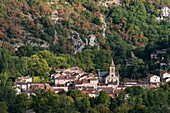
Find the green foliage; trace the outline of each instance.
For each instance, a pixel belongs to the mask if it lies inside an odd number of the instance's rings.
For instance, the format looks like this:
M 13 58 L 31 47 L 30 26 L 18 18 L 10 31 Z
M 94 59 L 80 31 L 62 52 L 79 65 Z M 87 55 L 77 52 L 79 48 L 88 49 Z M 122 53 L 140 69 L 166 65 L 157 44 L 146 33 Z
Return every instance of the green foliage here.
M 129 60 L 130 62 L 129 61 L 130 65 L 131 66 L 128 66 L 126 70 L 127 70 L 128 74 L 131 75 L 130 78 L 133 79 L 131 78 L 136 79 L 143 78 L 148 74 L 146 73 L 147 67 L 144 61 L 143 60 L 138 58 L 132 53 L 131 57 L 133 57 Z
M 77 112 L 74 109 L 74 101 L 71 97 L 64 95 L 58 95 L 53 93 L 49 91 L 46 92 L 42 90 L 40 90 L 35 92 L 35 95 L 32 96 L 32 101 L 33 99 L 32 106 L 33 110 L 38 113 L 42 113 L 46 112 L 51 113 L 64 113 L 68 112 L 68 111 L 72 113 Z
M 90 102 L 88 97 L 84 97 L 82 98 L 77 98 L 75 102 L 75 105 L 78 111 L 81 111 L 79 112 L 83 113 L 88 111 L 86 110 L 90 108 Z
M 153 112 L 158 113 L 162 112 L 162 110 L 166 109 L 168 112 L 168 107 L 166 107 L 170 105 L 168 104 L 169 100 L 169 90 L 163 91 L 163 89 L 161 88 L 165 88 L 168 83 L 164 86 L 164 85 L 160 88 L 159 88 L 155 90 L 151 89 L 152 90 L 145 89 L 141 87 L 132 87 L 126 88 L 126 94 L 128 94 L 130 96 L 128 100 L 126 100 L 114 109 L 115 112 L 125 112 L 140 113 L 140 112 L 144 113 L 148 113 Z M 120 97 L 116 99 L 118 104 L 119 102 L 121 97 Z
M 29 70 L 29 75 L 33 76 L 36 75 L 40 76 L 44 76 L 49 73 L 50 70 L 49 69 L 47 61 L 44 59 L 42 59 L 36 55 L 32 55 L 30 58 L 29 67 L 28 66 Z
M 103 104 L 107 106 L 111 105 L 110 104 L 110 98 L 108 94 L 106 93 L 108 92 L 103 91 L 102 90 L 97 98 L 97 104 Z
M 5 86 L 9 77 L 7 73 L 1 73 L 0 76 L 0 85 Z
M 8 108 L 5 102 L 0 102 L 0 112 L 3 113 L 8 113 Z
M 27 109 L 28 110 L 30 107 L 31 102 L 30 98 L 27 98 L 29 97 L 25 94 L 19 94 L 18 96 L 17 94 L 15 101 L 14 100 L 15 103 L 12 107 L 11 111 L 12 110 L 11 112 L 16 113 L 14 112 L 21 113 L 25 113 Z
M 127 87 L 125 91 L 127 91 L 125 92 L 131 96 L 134 96 L 141 95 L 147 92 L 144 90 L 147 90 L 139 86 L 135 86 L 133 87 Z
M 103 113 L 103 112 L 107 113 L 111 113 L 109 108 L 108 108 L 106 104 L 98 104 L 100 105 L 96 105 L 95 108 L 98 113 Z

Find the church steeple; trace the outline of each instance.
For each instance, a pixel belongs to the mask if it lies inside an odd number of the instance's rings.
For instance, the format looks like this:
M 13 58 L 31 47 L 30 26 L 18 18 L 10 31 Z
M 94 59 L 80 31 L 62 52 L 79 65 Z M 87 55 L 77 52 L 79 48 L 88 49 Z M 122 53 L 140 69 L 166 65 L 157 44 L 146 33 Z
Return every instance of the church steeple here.
M 115 77 L 115 66 L 113 58 L 112 59 L 110 66 L 110 71 L 109 69 L 110 75 L 109 73 L 110 77 Z
M 114 61 L 112 57 L 112 60 L 110 66 L 111 67 L 115 67 Z

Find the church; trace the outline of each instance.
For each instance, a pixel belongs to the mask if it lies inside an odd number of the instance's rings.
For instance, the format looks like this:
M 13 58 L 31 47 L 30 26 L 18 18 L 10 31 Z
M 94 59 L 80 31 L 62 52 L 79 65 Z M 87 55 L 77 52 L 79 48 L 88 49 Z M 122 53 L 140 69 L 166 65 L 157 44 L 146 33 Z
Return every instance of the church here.
M 119 73 L 117 72 L 115 72 L 115 66 L 113 58 L 112 60 L 109 68 L 109 72 L 100 72 L 98 73 L 99 75 L 98 74 L 99 78 L 99 83 L 110 84 L 114 85 L 118 85 L 119 83 Z

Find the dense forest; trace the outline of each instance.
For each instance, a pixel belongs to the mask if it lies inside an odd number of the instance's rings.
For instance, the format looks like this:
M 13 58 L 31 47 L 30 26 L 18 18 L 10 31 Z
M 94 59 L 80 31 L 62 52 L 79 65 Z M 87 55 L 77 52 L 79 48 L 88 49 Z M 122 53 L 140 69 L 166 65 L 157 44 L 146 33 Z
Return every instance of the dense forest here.
M 83 112 L 84 113 L 141 113 L 170 113 L 170 83 L 163 85 L 156 90 L 146 89 L 139 87 L 132 87 L 120 92 L 118 98 L 110 98 L 106 92 L 101 92 L 97 98 L 91 98 L 77 90 L 55 94 L 49 91 L 46 92 L 42 90 L 37 92 L 29 98 L 25 94 L 16 95 L 12 85 L 16 78 L 22 76 L 32 76 L 36 82 L 45 83 L 49 83 L 49 76 L 54 73 L 56 69 L 77 66 L 90 73 L 97 73 L 97 69 L 104 71 L 108 70 L 111 59 L 113 58 L 116 65 L 116 71 L 119 71 L 121 80 L 126 79 L 141 79 L 145 77 L 150 73 L 158 75 L 167 70 L 159 68 L 162 58 L 166 59 L 167 69 L 170 68 L 170 17 L 166 17 L 162 20 L 157 20 L 156 17 L 161 17 L 162 13 L 161 8 L 170 6 L 170 0 L 120 0 L 119 4 L 116 3 L 106 4 L 105 3 L 113 0 L 0 0 L 0 85 L 0 113 L 25 113 L 27 109 L 32 109 L 38 113 L 66 113 L 69 111 L 73 113 Z M 158 59 L 151 59 L 149 55 L 157 50 L 162 50 L 163 48 L 166 52 L 158 56 Z M 129 98 L 125 98 L 127 93 Z
M 168 39 L 170 35 L 169 30 L 170 23 L 168 17 L 161 21 L 156 20 L 157 17 L 160 17 L 161 13 L 161 8 L 165 7 L 170 5 L 169 0 L 126 0 L 128 1 L 121 0 L 119 5 L 115 4 L 101 5 L 104 4 L 105 0 L 100 1 L 98 0 L 90 0 L 86 1 L 80 0 L 61 0 L 57 1 L 53 0 L 7 0 L 1 0 L 0 3 L 1 4 L 0 11 L 0 27 L 1 47 L 10 49 L 12 52 L 16 47 L 33 46 L 40 47 L 48 49 L 54 53 L 59 54 L 64 53 L 64 54 L 77 52 L 77 50 L 88 49 L 107 49 L 111 50 L 113 56 L 119 56 L 122 60 L 129 56 L 128 52 L 137 49 L 141 51 L 146 48 L 150 50 L 155 49 L 160 49 L 168 47 Z M 87 44 L 91 37 L 92 36 L 96 37 L 95 41 L 95 45 L 91 45 Z
M 10 1 L 2 0 L 0 2 L 0 44 L 2 49 L 0 51 L 0 73 L 4 74 L 4 73 L 11 77 L 15 78 L 19 76 L 29 75 L 32 76 L 39 76 L 46 78 L 58 68 L 66 68 L 74 66 L 78 66 L 88 72 L 96 73 L 96 69 L 100 69 L 102 71 L 107 71 L 108 69 L 111 58 L 113 57 L 117 67 L 115 68 L 120 72 L 121 77 L 134 78 L 142 78 L 151 73 L 157 74 L 161 71 L 159 67 L 160 60 L 164 57 L 167 64 L 169 63 L 170 47 L 169 49 L 170 25 L 169 17 L 164 17 L 164 19 L 159 21 L 155 19 L 161 15 L 161 8 L 170 5 L 169 0 L 157 0 L 153 1 L 147 0 L 131 0 L 125 1 L 121 0 L 119 5 L 115 4 L 101 5 L 106 1 L 92 0 L 85 1 L 81 0 L 75 0 L 71 1 L 67 0 L 61 0 L 56 2 L 52 0 L 8 0 Z M 159 56 L 158 60 L 150 60 L 150 55 L 154 50 L 167 49 L 165 54 Z M 88 42 L 91 35 L 96 36 L 95 44 L 92 46 L 86 43 L 82 50 L 78 49 L 87 41 Z M 59 19 L 54 21 L 51 17 Z M 46 46 L 42 48 L 41 44 L 45 44 Z M 127 62 L 132 66 L 127 67 Z M 57 14 L 52 14 L 57 11 Z M 75 44 L 80 43 L 80 46 Z M 77 40 L 81 41 L 76 42 Z M 17 48 L 15 48 L 17 44 Z

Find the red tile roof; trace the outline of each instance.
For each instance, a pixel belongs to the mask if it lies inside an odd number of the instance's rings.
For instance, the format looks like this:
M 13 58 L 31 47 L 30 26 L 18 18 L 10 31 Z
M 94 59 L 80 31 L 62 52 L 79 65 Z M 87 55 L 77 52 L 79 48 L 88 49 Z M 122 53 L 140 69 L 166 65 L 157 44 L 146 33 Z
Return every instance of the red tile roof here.
M 158 75 L 150 74 L 145 78 L 150 78 L 154 76 L 156 76 Z

